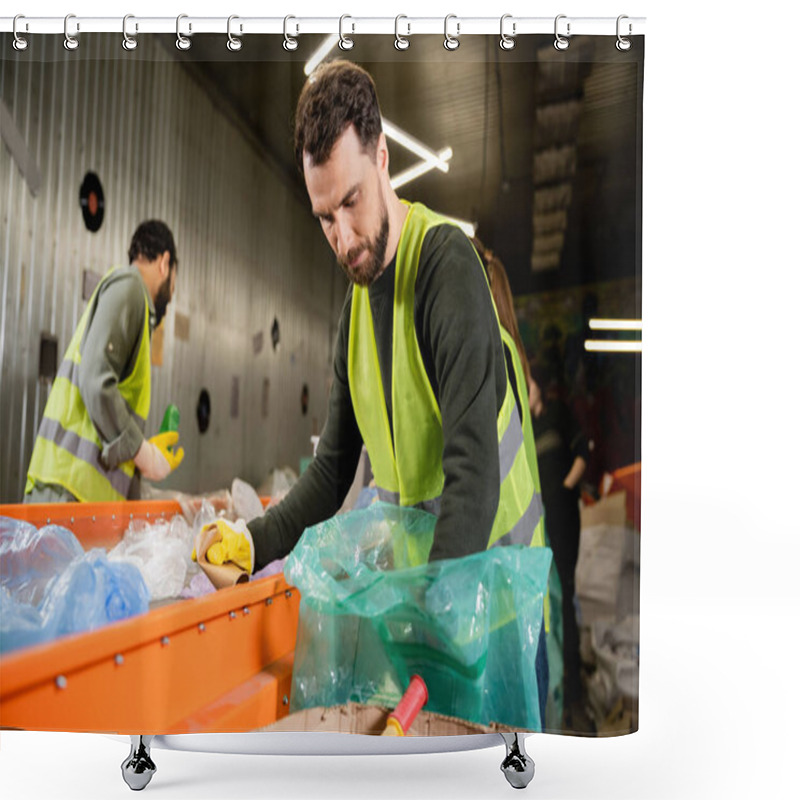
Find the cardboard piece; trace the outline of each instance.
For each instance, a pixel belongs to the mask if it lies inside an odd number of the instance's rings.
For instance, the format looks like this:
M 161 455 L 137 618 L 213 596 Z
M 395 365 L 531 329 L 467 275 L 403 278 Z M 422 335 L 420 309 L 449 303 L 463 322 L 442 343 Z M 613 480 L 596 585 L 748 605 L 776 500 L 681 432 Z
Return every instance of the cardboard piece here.
M 209 563 L 204 557 L 198 564 L 211 581 L 214 586 L 217 590 L 225 588 L 250 581 L 248 573 L 232 563 L 228 562 L 221 565 L 216 565 Z
M 371 706 L 353 703 L 338 706 L 310 708 L 293 713 L 260 730 L 272 732 L 296 732 L 301 731 L 349 733 L 354 734 L 381 735 L 385 729 L 390 710 L 380 706 Z M 520 728 L 512 728 L 493 723 L 487 726 L 448 716 L 421 710 L 405 735 L 412 736 L 436 736 L 459 735 L 518 731 Z
M 618 491 L 610 494 L 591 504 L 582 504 L 580 511 L 582 529 L 604 524 L 613 525 L 622 527 L 626 525 L 627 508 L 626 504 L 627 500 L 625 491 Z

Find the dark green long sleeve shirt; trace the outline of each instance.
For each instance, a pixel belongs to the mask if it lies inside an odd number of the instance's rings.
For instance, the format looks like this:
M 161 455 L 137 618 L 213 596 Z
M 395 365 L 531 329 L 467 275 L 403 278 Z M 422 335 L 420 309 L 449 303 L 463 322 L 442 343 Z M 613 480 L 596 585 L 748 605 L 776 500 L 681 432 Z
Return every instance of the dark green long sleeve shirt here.
M 108 468 L 115 468 L 136 455 L 144 438 L 131 410 L 119 391 L 119 384 L 132 373 L 141 344 L 145 312 L 149 306 L 150 329 L 146 335 L 152 334 L 155 320 L 155 309 L 138 268 L 131 266 L 115 270 L 101 286 L 81 344 L 80 390 L 82 399 L 102 442 L 102 459 Z
M 507 388 L 502 342 L 484 271 L 467 237 L 457 228 L 443 224 L 427 232 L 421 251 L 416 285 L 414 316 L 416 332 L 425 367 L 441 412 L 444 438 L 443 469 L 445 478 L 440 514 L 435 528 L 431 560 L 458 557 L 486 549 L 499 500 L 499 465 L 497 435 L 497 416 Z M 282 502 L 249 524 L 256 551 L 255 571 L 290 552 L 305 528 L 332 517 L 341 505 L 353 481 L 363 442 L 355 417 L 348 384 L 347 361 L 352 289 L 347 294 L 340 319 L 333 367 L 334 375 L 326 423 L 314 460 Z M 396 263 L 394 258 L 368 291 L 388 415 L 391 422 L 392 336 Z

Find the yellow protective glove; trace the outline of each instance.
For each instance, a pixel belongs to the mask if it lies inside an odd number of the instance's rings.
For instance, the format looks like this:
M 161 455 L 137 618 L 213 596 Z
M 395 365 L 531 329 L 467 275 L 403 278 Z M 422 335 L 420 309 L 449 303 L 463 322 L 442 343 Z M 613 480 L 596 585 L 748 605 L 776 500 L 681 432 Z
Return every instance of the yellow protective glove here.
M 210 564 L 220 565 L 226 562 L 231 562 L 248 573 L 252 575 L 255 556 L 253 540 L 244 520 L 239 518 L 235 523 L 222 519 L 218 519 L 213 522 L 206 524 L 197 535 L 195 541 L 195 547 L 192 553 L 192 560 L 198 561 L 198 551 L 201 559 L 203 555 Z
M 178 443 L 179 435 L 177 431 L 166 431 L 156 435 L 149 439 L 149 442 L 155 446 L 167 460 L 171 470 L 177 469 L 184 457 L 184 451 L 182 447 L 173 452 L 174 447 Z

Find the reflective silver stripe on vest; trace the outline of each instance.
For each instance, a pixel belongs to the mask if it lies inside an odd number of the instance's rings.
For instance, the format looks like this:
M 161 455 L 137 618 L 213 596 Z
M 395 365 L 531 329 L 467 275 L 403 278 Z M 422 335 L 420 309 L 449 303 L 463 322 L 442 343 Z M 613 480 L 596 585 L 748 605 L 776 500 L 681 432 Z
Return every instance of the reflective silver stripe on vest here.
M 505 480 L 512 468 L 517 455 L 524 445 L 524 440 L 523 433 L 518 413 L 517 414 L 516 405 L 511 414 L 511 418 L 499 445 L 500 484 L 502 484 Z
M 101 449 L 94 443 L 81 437 L 76 433 L 66 430 L 58 421 L 44 416 L 38 432 L 38 436 L 64 449 L 80 460 L 88 464 L 109 481 L 114 490 L 124 497 L 128 496 L 132 480 L 126 473 L 119 469 L 107 470 L 103 467 L 100 461 Z
M 57 377 L 65 378 L 80 391 L 80 365 L 68 359 L 64 359 L 58 370 Z M 135 421 L 142 432 L 144 432 L 146 420 L 134 412 L 125 398 L 124 399 L 127 409 Z
M 420 502 L 411 507 L 426 511 L 438 517 L 441 510 L 441 496 L 428 500 Z M 390 491 L 378 486 L 377 489 L 378 496 L 381 501 L 396 505 L 400 505 L 400 497 L 399 493 Z
M 493 544 L 492 547 L 521 544 L 529 547 L 532 541 L 534 532 L 543 514 L 543 507 L 541 495 L 535 493 L 528 507 L 523 515 L 509 532 L 504 535 Z

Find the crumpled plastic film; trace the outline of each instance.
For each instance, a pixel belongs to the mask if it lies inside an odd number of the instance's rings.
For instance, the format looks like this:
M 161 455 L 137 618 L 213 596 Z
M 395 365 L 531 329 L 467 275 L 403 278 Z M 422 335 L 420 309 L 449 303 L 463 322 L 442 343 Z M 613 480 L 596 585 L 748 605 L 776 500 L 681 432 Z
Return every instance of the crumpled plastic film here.
M 191 559 L 195 531 L 182 516 L 176 515 L 170 520 L 157 520 L 151 523 L 139 519 L 131 522 L 122 539 L 108 554 L 109 561 L 128 563 L 138 568 L 144 578 L 153 601 L 180 596 L 184 587 L 197 571 L 197 566 Z M 214 511 L 210 504 L 205 504 L 195 517 L 196 524 L 202 521 Z
M 43 598 L 48 584 L 53 577 L 62 572 L 73 559 L 83 554 L 83 548 L 72 532 L 60 526 L 50 525 L 38 529 L 30 523 L 0 516 L 0 583 L 17 602 L 38 605 Z
M 247 522 L 262 515 L 264 511 L 260 498 L 252 486 L 239 478 L 235 478 L 232 483 L 231 492 L 233 508 L 235 515 L 242 518 Z
M 378 503 L 363 510 L 342 514 L 306 530 L 284 566 L 287 579 L 299 588 L 302 597 L 293 678 L 291 710 L 356 702 L 395 706 L 415 672 L 423 677 L 430 693 L 426 709 L 483 724 L 494 722 L 531 730 L 542 730 L 534 659 L 543 629 L 543 602 L 552 556 L 549 548 L 499 547 L 458 559 L 426 563 L 437 518 L 423 511 Z

